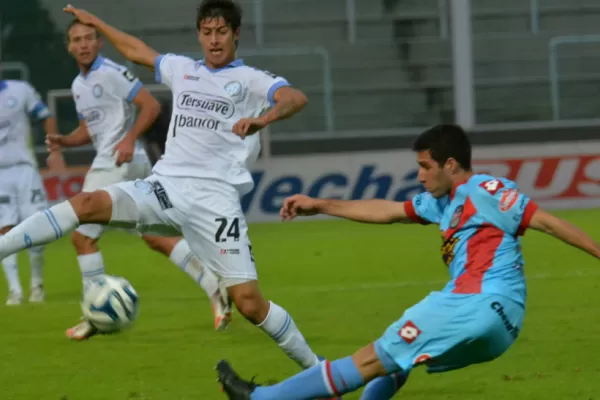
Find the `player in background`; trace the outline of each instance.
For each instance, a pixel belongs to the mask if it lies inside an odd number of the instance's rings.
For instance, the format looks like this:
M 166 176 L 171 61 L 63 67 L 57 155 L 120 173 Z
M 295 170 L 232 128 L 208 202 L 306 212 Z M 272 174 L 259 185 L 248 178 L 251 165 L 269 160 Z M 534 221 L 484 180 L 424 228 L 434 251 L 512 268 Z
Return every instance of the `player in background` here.
M 310 348 L 291 317 L 282 307 L 264 298 L 260 290 L 246 222 L 241 206 L 240 196 L 252 190 L 254 182 L 247 168 L 248 148 L 243 139 L 259 131 L 267 125 L 292 116 L 302 110 L 307 101 L 303 93 L 291 87 L 286 80 L 248 66 L 235 57 L 241 22 L 241 9 L 231 0 L 204 0 L 198 9 L 197 19 L 198 37 L 206 58 L 200 61 L 171 54 L 160 54 L 135 37 L 120 31 L 87 12 L 68 6 L 64 10 L 74 15 L 80 22 L 94 27 L 124 55 L 131 61 L 154 69 L 157 81 L 169 86 L 173 94 L 173 111 L 165 154 L 153 169 L 153 175 L 143 180 L 119 183 L 91 193 L 82 193 L 26 220 L 0 239 L 0 258 L 29 246 L 52 242 L 81 224 L 96 223 L 137 229 L 143 233 L 178 235 L 182 233 L 203 265 L 217 275 L 241 314 L 271 337 L 290 358 L 306 369 L 319 363 L 319 358 Z
M 3 235 L 20 222 L 37 212 L 47 208 L 46 193 L 34 154 L 31 149 L 30 120 L 43 121 L 44 129 L 47 134 L 55 134 L 57 130 L 56 122 L 37 92 L 28 82 L 16 80 L 0 80 L 0 235 Z M 31 280 L 29 302 L 35 303 L 44 301 L 43 278 L 43 246 L 29 247 L 29 257 L 31 269 Z M 17 259 L 17 254 L 12 254 L 1 260 L 8 285 L 9 292 L 6 305 L 20 305 L 23 300 L 23 291 L 19 277 Z M 61 158 L 52 157 L 49 161 L 49 167 L 58 173 L 64 167 Z
M 63 147 L 76 147 L 92 143 L 97 152 L 83 185 L 83 192 L 91 192 L 118 182 L 148 177 L 151 167 L 145 150 L 139 139 L 156 119 L 160 110 L 159 104 L 134 75 L 124 67 L 104 58 L 100 53 L 102 41 L 95 29 L 74 20 L 67 28 L 68 48 L 82 72 L 73 81 L 72 92 L 80 122 L 79 127 L 69 135 L 63 136 L 54 134 L 48 135 L 49 151 L 55 152 Z M 212 303 L 215 319 L 215 327 L 218 331 L 226 327 L 230 318 L 230 307 L 220 294 L 217 278 L 212 272 L 202 267 L 182 237 L 141 236 L 149 247 L 166 255 L 204 289 Z M 103 258 L 97 243 L 105 227 L 98 224 L 82 224 L 73 232 L 72 237 L 83 279 L 84 289 L 87 283 L 104 275 L 105 269 Z M 84 322 L 66 331 L 68 336 L 78 340 L 86 338 L 97 332 L 89 323 Z M 139 114 L 136 120 L 134 105 L 139 107 Z
M 473 173 L 471 166 L 471 146 L 463 129 L 453 125 L 439 125 L 421 134 L 413 144 L 419 168 L 418 177 L 427 191 L 406 202 L 379 200 L 338 200 L 316 199 L 301 195 L 287 197 L 281 210 L 281 218 L 286 221 L 302 215 L 326 214 L 360 222 L 380 224 L 405 223 L 438 224 L 442 234 L 442 257 L 450 272 L 450 281 L 441 291 L 433 292 L 422 301 L 406 311 L 402 317 L 388 328 L 381 338 L 348 357 L 314 367 L 276 385 L 261 387 L 240 379 L 225 360 L 218 363 L 219 379 L 230 399 L 237 400 L 295 399 L 300 400 L 348 393 L 366 385 L 361 400 L 386 400 L 392 398 L 406 380 L 411 370 L 418 365 L 427 365 L 429 373 L 439 373 L 493 360 L 505 352 L 517 338 L 522 326 L 525 310 L 526 287 L 520 237 L 530 228 L 549 234 L 600 259 L 600 245 L 578 228 L 544 211 L 525 195 L 519 192 L 514 182 L 507 179 Z

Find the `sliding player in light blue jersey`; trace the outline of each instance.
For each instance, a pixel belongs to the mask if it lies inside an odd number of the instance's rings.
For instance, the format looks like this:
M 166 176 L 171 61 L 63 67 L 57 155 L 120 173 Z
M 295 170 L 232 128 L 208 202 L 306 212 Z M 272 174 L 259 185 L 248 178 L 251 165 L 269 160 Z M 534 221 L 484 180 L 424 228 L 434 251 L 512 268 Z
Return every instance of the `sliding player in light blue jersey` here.
M 579 229 L 539 208 L 534 201 L 518 191 L 515 183 L 507 179 L 473 173 L 471 167 L 471 146 L 463 129 L 453 125 L 439 125 L 421 134 L 414 143 L 419 169 L 418 176 L 427 191 L 404 203 L 384 200 L 327 200 L 298 195 L 286 199 L 281 210 L 282 220 L 290 220 L 299 215 L 326 214 L 360 222 L 381 224 L 402 223 L 438 224 L 442 234 L 442 255 L 450 275 L 450 281 L 441 291 L 433 292 L 419 303 L 405 311 L 404 315 L 390 326 L 380 338 L 349 357 L 316 366 L 276 385 L 261 387 L 240 378 L 225 360 L 217 364 L 219 380 L 231 400 L 303 400 L 350 393 L 366 385 L 361 400 L 386 400 L 392 398 L 404 383 L 413 367 L 425 365 L 430 373 L 439 373 L 493 360 L 506 352 L 519 336 L 525 312 L 526 288 L 520 238 L 529 227 L 547 233 L 600 259 L 600 245 Z
M 151 165 L 145 149 L 139 139 L 157 118 L 160 108 L 158 102 L 143 86 L 139 79 L 123 66 L 115 63 L 99 54 L 102 41 L 95 28 L 75 20 L 67 27 L 68 48 L 82 72 L 73 80 L 72 92 L 80 122 L 79 127 L 68 136 L 49 135 L 48 139 L 50 150 L 55 151 L 63 147 L 75 147 L 92 143 L 97 153 L 85 178 L 82 191 L 91 192 L 119 182 L 146 178 L 151 172 Z M 231 317 L 231 307 L 220 291 L 217 277 L 209 270 L 203 267 L 186 242 L 181 236 L 169 237 L 141 235 L 149 247 L 166 255 L 201 286 L 211 301 L 216 330 L 226 329 Z M 85 288 L 86 284 L 103 276 L 105 272 L 104 260 L 97 244 L 105 228 L 99 224 L 82 224 L 73 232 L 72 237 Z M 77 340 L 86 339 L 98 332 L 88 321 L 83 321 L 67 331 L 67 337 Z M 136 105 L 139 109 L 139 116 L 135 115 Z
M 45 131 L 49 134 L 55 134 L 57 129 L 55 120 L 35 89 L 27 82 L 16 80 L 0 80 L 0 235 L 6 234 L 9 230 L 26 218 L 47 207 L 46 193 L 31 146 L 30 127 L 30 120 L 43 121 Z M 44 301 L 43 278 L 43 246 L 29 248 L 29 255 L 31 270 L 31 285 L 29 301 L 35 303 Z M 18 274 L 17 254 L 12 254 L 2 260 L 3 267 L 8 283 L 9 292 L 6 305 L 20 305 L 23 300 L 23 291 Z

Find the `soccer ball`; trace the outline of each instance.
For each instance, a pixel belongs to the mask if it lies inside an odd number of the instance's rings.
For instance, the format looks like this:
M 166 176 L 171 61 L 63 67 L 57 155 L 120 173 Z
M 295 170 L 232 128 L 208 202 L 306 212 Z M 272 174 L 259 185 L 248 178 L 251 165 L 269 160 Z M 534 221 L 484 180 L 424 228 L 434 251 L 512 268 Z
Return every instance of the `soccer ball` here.
M 138 311 L 138 296 L 132 285 L 125 279 L 121 277 L 111 276 L 107 276 L 93 282 L 86 288 L 82 299 L 81 306 L 84 318 L 90 322 L 99 332 L 106 333 L 115 332 L 127 327 L 136 319 Z

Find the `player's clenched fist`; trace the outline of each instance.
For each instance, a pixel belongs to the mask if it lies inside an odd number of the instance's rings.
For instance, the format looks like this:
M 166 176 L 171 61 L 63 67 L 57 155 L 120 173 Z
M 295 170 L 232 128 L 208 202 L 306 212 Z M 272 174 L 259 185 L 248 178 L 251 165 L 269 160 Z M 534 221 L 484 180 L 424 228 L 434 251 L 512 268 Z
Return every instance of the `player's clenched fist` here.
M 94 25 L 96 18 L 94 15 L 84 10 L 75 8 L 69 3 L 63 10 L 64 12 L 72 14 L 79 21 L 84 24 L 90 25 Z
M 297 216 L 311 216 L 319 213 L 319 205 L 321 200 L 312 198 L 301 194 L 286 198 L 280 212 L 280 216 L 282 220 L 287 221 L 294 219 Z
M 248 135 L 251 135 L 264 128 L 268 124 L 261 118 L 242 118 L 233 126 L 232 131 L 243 139 Z

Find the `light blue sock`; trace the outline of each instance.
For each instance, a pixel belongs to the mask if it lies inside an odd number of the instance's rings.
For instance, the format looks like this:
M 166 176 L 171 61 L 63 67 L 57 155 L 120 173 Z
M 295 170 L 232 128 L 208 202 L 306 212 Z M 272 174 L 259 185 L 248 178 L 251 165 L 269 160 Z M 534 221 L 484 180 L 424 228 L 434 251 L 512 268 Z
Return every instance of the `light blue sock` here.
M 408 378 L 409 373 L 404 371 L 400 372 L 394 373 L 384 377 L 378 377 L 367 384 L 361 396 L 360 400 L 389 400 L 396 394 L 405 383 Z
M 251 396 L 251 400 L 306 400 L 318 398 L 326 398 L 351 392 L 363 386 L 365 382 L 350 357 L 331 362 L 327 361 L 308 369 L 278 384 L 271 386 L 257 387 Z

